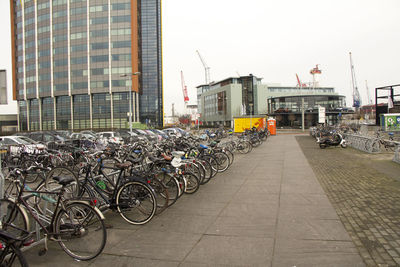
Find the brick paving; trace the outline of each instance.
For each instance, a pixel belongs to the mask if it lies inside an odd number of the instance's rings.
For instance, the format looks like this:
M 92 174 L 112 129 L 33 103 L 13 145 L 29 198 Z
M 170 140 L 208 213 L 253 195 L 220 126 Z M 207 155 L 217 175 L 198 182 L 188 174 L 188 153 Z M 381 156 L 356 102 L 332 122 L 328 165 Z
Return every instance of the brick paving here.
M 345 149 L 337 148 L 320 149 L 313 138 L 308 136 L 296 136 L 297 140 L 314 172 L 347 231 L 352 239 L 367 266 L 400 266 L 400 165 L 384 159 L 378 155 L 365 156 L 365 153 L 349 148 Z

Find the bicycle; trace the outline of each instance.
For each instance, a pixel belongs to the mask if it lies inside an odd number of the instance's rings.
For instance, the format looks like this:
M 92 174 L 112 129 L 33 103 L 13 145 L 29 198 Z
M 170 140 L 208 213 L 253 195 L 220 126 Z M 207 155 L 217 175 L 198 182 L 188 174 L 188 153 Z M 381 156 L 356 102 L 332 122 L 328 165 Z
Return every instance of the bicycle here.
M 23 267 L 28 267 L 28 264 L 20 249 L 26 239 L 20 239 L 15 237 L 6 231 L 0 230 L 0 266 L 15 266 L 17 265 Z
M 62 187 L 58 189 L 43 191 L 27 189 L 25 185 L 26 175 L 22 175 L 28 171 L 20 170 L 16 170 L 22 177 L 22 181 L 16 179 L 14 182 L 17 188 L 17 193 L 15 198 L 6 198 L 1 200 L 1 216 L 0 220 L 2 229 L 8 231 L 10 230 L 18 236 L 30 231 L 30 223 L 28 215 L 30 215 L 38 225 L 40 230 L 35 234 L 39 237 L 41 232 L 44 237 L 45 248 L 40 251 L 40 255 L 45 254 L 48 249 L 47 244 L 47 240 L 58 242 L 62 249 L 70 256 L 75 259 L 84 261 L 92 259 L 96 257 L 103 251 L 106 241 L 107 236 L 104 221 L 104 217 L 100 210 L 91 203 L 83 199 L 65 199 L 64 195 L 67 187 L 76 180 L 72 177 L 65 177 L 57 176 L 52 178 Z M 42 212 L 28 203 L 28 199 L 34 197 L 42 199 L 54 206 L 52 210 L 44 208 Z M 49 215 L 42 213 L 49 211 Z M 34 235 L 34 231 L 29 235 Z
M 122 218 L 130 224 L 139 225 L 149 222 L 155 214 L 157 207 L 156 197 L 154 191 L 142 177 L 132 176 L 125 177 L 124 172 L 131 167 L 131 163 L 129 162 L 115 164 L 115 171 L 111 173 L 105 174 L 102 169 L 102 158 L 98 157 L 96 166 L 92 167 L 90 163 L 86 164 L 83 169 L 83 173 L 85 177 L 81 183 L 81 189 L 80 196 L 87 196 L 98 204 L 101 210 L 105 210 L 110 209 L 119 213 Z M 115 181 L 109 177 L 119 174 Z M 92 171 L 98 169 L 97 175 Z

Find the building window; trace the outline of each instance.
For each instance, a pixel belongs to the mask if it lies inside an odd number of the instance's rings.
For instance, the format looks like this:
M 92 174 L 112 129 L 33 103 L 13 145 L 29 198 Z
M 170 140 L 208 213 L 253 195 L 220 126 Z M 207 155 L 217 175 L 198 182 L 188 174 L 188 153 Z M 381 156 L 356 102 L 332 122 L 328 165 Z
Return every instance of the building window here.
M 101 55 L 97 56 L 91 56 L 90 59 L 91 59 L 91 63 L 106 62 L 108 62 L 109 57 L 107 56 L 109 55 Z
M 127 115 L 129 111 L 129 93 L 127 92 L 124 92 L 120 93 L 114 93 L 113 96 L 113 127 L 116 128 L 127 128 L 127 122 L 129 119 Z
M 92 95 L 93 115 L 92 114 L 93 122 L 93 128 L 111 128 L 111 110 L 110 108 L 111 104 L 110 102 L 111 96 L 107 93 L 103 94 L 94 94 Z
M 73 96 L 74 102 L 73 106 L 74 122 L 74 129 L 89 129 L 90 127 L 90 100 L 89 95 L 85 94 L 86 95 L 77 95 Z
M 57 125 L 57 129 L 61 130 L 62 129 L 70 129 L 71 127 L 71 102 L 70 104 L 71 98 L 68 96 L 60 96 L 56 98 L 56 111 Z
M 34 131 L 36 130 L 40 130 L 40 126 L 39 121 L 40 121 L 39 112 L 39 104 L 38 99 L 31 99 L 33 100 L 29 100 L 29 118 L 30 130 Z
M 48 97 L 42 99 L 42 129 L 45 130 L 53 130 L 54 128 L 54 98 Z

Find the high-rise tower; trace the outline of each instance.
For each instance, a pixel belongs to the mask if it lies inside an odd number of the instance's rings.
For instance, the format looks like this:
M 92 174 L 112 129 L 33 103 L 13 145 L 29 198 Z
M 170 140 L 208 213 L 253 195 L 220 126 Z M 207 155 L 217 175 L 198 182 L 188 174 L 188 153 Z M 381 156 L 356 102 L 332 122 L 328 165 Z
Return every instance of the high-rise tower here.
M 11 12 L 12 52 L 14 99 L 18 100 L 20 130 L 79 129 L 128 128 L 129 100 L 131 98 L 132 121 L 139 121 L 140 110 L 147 108 L 152 110 L 152 114 L 162 114 L 161 36 L 159 33 L 159 46 L 147 45 L 148 39 L 143 29 L 161 33 L 161 24 L 150 23 L 143 13 L 145 9 L 153 12 L 160 18 L 160 0 L 10 0 Z M 142 102 L 141 98 L 153 93 L 153 84 L 160 85 L 156 90 L 158 102 Z M 156 57 L 157 76 L 147 68 L 147 62 Z M 142 73 L 139 75 L 131 75 L 138 72 Z M 133 91 L 131 97 L 129 91 Z

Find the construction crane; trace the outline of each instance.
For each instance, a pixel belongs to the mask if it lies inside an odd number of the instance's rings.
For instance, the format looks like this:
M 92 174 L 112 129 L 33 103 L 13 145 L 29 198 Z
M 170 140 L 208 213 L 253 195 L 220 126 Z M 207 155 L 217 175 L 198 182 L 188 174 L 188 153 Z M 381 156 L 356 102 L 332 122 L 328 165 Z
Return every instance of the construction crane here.
M 367 80 L 365 80 L 366 85 L 367 97 L 368 105 L 372 105 L 372 100 L 370 96 L 370 92 L 368 87 Z
M 183 71 L 181 71 L 181 78 L 182 90 L 184 98 L 184 110 L 186 114 L 187 109 L 187 105 L 189 101 L 188 93 L 187 91 L 187 87 L 185 83 L 184 78 Z
M 201 55 L 199 51 L 197 49 L 196 51 L 204 67 L 205 71 L 205 84 L 208 85 L 209 85 L 211 80 L 210 75 L 210 68 L 206 63 L 204 59 Z
M 360 94 L 358 90 L 356 79 L 353 62 L 352 60 L 352 56 L 351 52 L 349 52 L 351 69 L 352 80 L 353 94 L 353 107 L 358 108 L 362 105 L 361 104 Z
M 296 76 L 298 84 L 297 84 L 299 88 L 309 87 L 307 85 L 307 84 L 301 82 L 297 73 Z

